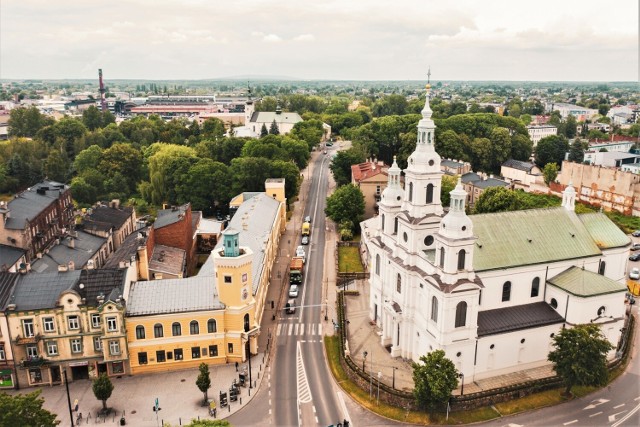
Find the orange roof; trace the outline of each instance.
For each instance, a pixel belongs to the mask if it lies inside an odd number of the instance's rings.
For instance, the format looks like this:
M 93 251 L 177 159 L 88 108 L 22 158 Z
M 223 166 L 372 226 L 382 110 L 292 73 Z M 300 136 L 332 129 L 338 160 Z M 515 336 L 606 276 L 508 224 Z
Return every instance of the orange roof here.
M 390 168 L 381 161 L 368 161 L 363 163 L 351 166 L 352 176 L 353 180 L 357 182 L 361 182 L 361 181 L 372 177 L 378 175 L 388 176 L 387 170 Z

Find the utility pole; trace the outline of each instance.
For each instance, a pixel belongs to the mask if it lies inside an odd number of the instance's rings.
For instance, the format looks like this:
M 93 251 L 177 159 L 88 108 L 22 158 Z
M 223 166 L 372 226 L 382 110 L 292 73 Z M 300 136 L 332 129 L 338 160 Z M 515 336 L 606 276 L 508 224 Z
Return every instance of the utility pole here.
M 69 412 L 71 424 L 71 427 L 74 427 L 73 418 L 73 414 L 70 397 L 66 368 L 65 370 L 64 368 L 63 373 L 65 383 Z

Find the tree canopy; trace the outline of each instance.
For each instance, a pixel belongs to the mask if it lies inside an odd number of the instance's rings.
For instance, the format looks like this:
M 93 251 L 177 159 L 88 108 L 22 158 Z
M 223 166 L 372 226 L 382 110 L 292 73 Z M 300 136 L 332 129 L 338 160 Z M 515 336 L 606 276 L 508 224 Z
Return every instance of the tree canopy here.
M 359 188 L 352 184 L 348 184 L 340 187 L 330 196 L 327 198 L 325 214 L 338 224 L 342 224 L 349 221 L 355 229 L 363 218 L 365 206 L 363 193 Z
M 38 390 L 27 394 L 22 394 L 10 395 L 0 391 L 0 425 L 5 426 L 44 427 L 51 427 L 56 426 L 61 422 L 56 419 L 56 415 L 42 408 L 44 400 L 40 395 L 42 390 Z
M 198 376 L 196 380 L 196 384 L 198 388 L 204 395 L 203 405 L 207 404 L 208 396 L 208 391 L 211 386 L 211 380 L 210 375 L 209 368 L 207 364 L 203 362 L 199 366 L 199 372 Z
M 535 149 L 535 164 L 542 168 L 549 163 L 555 163 L 560 166 L 565 156 L 565 154 L 569 149 L 569 145 L 567 139 L 563 136 L 551 135 L 540 139 Z
M 365 162 L 365 155 L 358 149 L 353 147 L 347 150 L 338 151 L 333 158 L 329 167 L 332 173 L 337 186 L 342 186 L 351 182 L 351 166 Z
M 458 372 L 452 361 L 445 356 L 445 352 L 441 350 L 435 350 L 420 357 L 419 363 L 413 363 L 414 397 L 418 405 L 422 408 L 436 409 L 445 404 L 449 399 L 453 390 L 457 388 L 458 384 Z
M 111 397 L 114 387 L 110 379 L 106 373 L 102 373 L 99 377 L 94 380 L 92 385 L 92 389 L 95 396 L 98 400 L 102 401 L 103 409 L 106 410 L 107 408 L 107 400 Z

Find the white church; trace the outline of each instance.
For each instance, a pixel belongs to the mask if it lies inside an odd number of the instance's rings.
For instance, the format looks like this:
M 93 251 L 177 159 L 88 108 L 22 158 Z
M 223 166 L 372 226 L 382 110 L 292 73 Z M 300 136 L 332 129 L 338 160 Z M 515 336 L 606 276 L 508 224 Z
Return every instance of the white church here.
M 625 317 L 625 272 L 631 239 L 602 213 L 575 214 L 575 191 L 571 184 L 565 190 L 561 207 L 467 216 L 465 209 L 466 194 L 460 182 L 452 192 L 448 212 L 441 205 L 441 159 L 434 147 L 434 124 L 429 103 L 430 86 L 427 84 L 427 98 L 419 123 L 416 149 L 409 158 L 402 189 L 400 182 L 401 171 L 395 161 L 389 171 L 388 185 L 382 194 L 378 216 L 362 222 L 362 242 L 366 249 L 370 274 L 370 318 L 381 331 L 381 344 L 389 348 L 392 356 L 418 361 L 421 355 L 441 348 L 463 374 L 465 383 L 547 364 L 547 356 L 552 347 L 552 337 L 563 328 L 586 323 L 596 323 L 615 348 L 618 344 Z

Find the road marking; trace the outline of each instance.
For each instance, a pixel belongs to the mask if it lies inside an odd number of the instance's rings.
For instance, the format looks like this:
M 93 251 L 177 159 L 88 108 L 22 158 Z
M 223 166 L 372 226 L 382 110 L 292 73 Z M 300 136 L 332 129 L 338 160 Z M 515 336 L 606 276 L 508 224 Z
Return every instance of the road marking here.
M 350 417 L 348 412 L 346 406 L 344 399 L 344 395 L 342 391 L 338 391 L 340 392 L 337 392 L 337 397 L 341 408 L 343 413 L 343 419 L 349 421 L 351 427 L 356 427 L 356 426 L 353 421 Z
M 592 401 L 591 404 L 584 408 L 582 409 L 585 410 L 593 409 L 596 407 L 605 403 L 609 402 L 609 400 L 607 399 L 598 399 Z
M 315 405 L 311 408 L 313 408 L 313 413 L 315 414 L 316 413 L 316 409 Z
M 317 325 L 313 324 L 309 324 L 309 329 L 308 327 L 309 331 L 308 334 L 311 335 L 315 335 L 315 326 Z
M 269 415 L 272 415 L 272 409 L 269 409 Z
M 609 422 L 611 422 L 615 421 L 616 417 L 621 414 L 628 411 L 625 410 L 617 413 L 615 413 L 613 414 L 608 417 Z
M 636 401 L 640 400 L 640 396 L 636 398 L 633 400 Z
M 280 322 L 277 326 L 276 335 L 280 335 L 281 331 L 282 325 Z
M 318 424 L 319 423 L 318 418 L 316 415 L 315 420 L 316 424 Z
M 610 427 L 617 427 L 624 422 L 629 418 L 636 412 L 640 409 L 640 405 L 638 405 L 635 407 L 626 415 L 617 422 Z
M 271 390 L 269 390 L 268 392 L 269 398 L 271 395 Z
M 305 324 L 301 324 L 300 326 L 298 335 L 304 335 L 305 330 L 304 325 Z
M 601 410 L 600 412 L 599 412 L 589 415 L 589 417 L 593 417 L 599 415 L 603 413 Z
M 564 426 L 568 425 L 578 422 L 577 418 L 576 420 L 573 420 L 569 422 L 564 423 L 563 425 L 566 425 Z
M 300 342 L 297 342 L 297 357 L 296 355 L 297 362 L 297 375 L 298 403 L 308 403 L 312 401 L 312 397 L 311 392 L 307 378 L 306 371 L 303 360 Z
M 286 335 L 291 335 L 293 328 L 293 324 L 289 324 L 288 334 Z
M 624 402 L 623 404 L 618 405 L 613 407 L 613 409 L 617 409 L 623 406 L 625 406 Z

